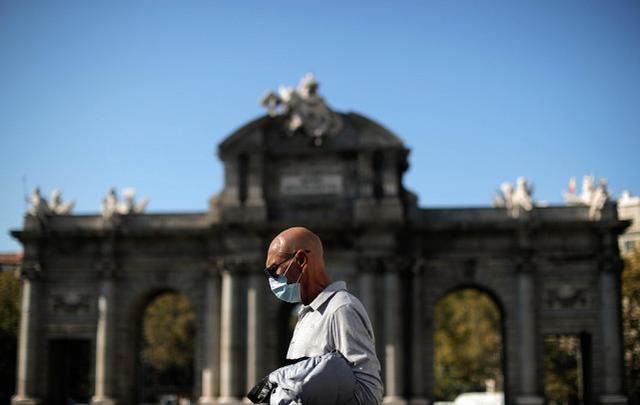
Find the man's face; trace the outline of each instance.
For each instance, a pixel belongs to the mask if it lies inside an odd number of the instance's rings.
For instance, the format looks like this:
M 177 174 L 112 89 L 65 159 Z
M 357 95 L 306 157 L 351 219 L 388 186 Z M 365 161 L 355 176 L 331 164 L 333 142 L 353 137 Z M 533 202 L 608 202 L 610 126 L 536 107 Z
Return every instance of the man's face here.
M 271 274 L 275 274 L 277 276 L 285 275 L 288 284 L 294 283 L 300 278 L 301 268 L 297 265 L 294 252 L 290 253 L 284 253 L 277 251 L 269 250 L 265 264 L 267 268 L 271 270 Z

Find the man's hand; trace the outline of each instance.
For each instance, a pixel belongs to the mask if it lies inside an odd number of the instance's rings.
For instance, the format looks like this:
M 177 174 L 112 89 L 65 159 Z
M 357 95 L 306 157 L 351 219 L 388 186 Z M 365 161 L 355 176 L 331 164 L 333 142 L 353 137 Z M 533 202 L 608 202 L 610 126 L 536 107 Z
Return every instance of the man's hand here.
M 264 403 L 269 403 L 271 394 L 273 390 L 277 387 L 277 384 L 269 381 L 267 377 L 269 376 L 265 377 L 252 388 L 247 395 L 248 399 L 257 404 Z

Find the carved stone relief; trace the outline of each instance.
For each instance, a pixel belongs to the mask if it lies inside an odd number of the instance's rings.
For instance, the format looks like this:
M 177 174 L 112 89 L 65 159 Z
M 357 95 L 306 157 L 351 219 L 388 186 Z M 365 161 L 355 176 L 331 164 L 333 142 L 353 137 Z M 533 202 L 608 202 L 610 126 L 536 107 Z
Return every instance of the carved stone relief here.
M 590 299 L 587 288 L 573 286 L 566 283 L 556 287 L 545 289 L 544 302 L 547 309 L 585 309 L 590 307 Z

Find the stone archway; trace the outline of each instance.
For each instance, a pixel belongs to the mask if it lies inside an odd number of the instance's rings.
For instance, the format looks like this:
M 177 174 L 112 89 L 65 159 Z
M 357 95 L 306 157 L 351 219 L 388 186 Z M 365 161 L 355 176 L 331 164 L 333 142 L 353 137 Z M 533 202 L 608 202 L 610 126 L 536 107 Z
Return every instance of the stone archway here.
M 190 300 L 184 295 L 176 291 L 169 290 L 154 294 L 148 302 L 143 311 L 141 322 L 138 326 L 141 330 L 139 343 L 137 385 L 140 391 L 138 397 L 141 403 L 156 403 L 160 397 L 193 398 L 194 394 L 193 390 L 195 381 L 194 356 L 195 313 Z
M 197 401 L 199 372 L 197 358 L 197 343 L 199 339 L 198 316 L 197 306 L 192 296 L 182 292 L 180 288 L 165 286 L 156 286 L 138 295 L 130 309 L 129 321 L 127 326 L 131 333 L 127 352 L 132 382 L 129 386 L 131 390 L 128 403 L 157 403 L 160 395 L 178 395 L 189 398 L 192 402 Z M 180 361 L 169 360 L 164 354 L 155 354 L 155 362 L 149 359 L 150 342 L 145 333 L 145 323 L 156 323 L 150 327 L 157 329 L 160 324 L 173 322 L 172 329 L 166 336 L 155 336 L 156 341 L 167 338 L 172 339 L 177 328 L 187 327 L 192 330 L 184 331 L 190 334 L 188 342 L 177 348 L 175 342 L 168 342 L 168 350 L 173 351 L 173 355 L 183 355 L 187 360 L 187 364 L 179 370 L 171 365 Z M 168 311 L 172 305 L 177 305 L 173 312 L 169 314 L 163 319 L 157 317 L 159 311 Z M 188 316 L 188 319 L 176 320 L 179 315 Z M 165 360 L 165 369 L 157 366 Z M 182 321 L 182 326 L 175 324 Z M 149 314 L 152 310 L 156 314 Z
M 506 360 L 503 307 L 493 293 L 483 288 L 473 285 L 465 285 L 449 290 L 438 299 L 434 308 L 433 352 L 434 400 L 452 401 L 457 395 L 467 392 L 503 392 Z

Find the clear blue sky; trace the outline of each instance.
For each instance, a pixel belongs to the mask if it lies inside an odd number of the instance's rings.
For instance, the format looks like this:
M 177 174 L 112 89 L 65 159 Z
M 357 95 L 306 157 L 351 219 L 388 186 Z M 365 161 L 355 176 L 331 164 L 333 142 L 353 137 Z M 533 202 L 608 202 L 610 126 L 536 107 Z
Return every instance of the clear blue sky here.
M 0 2 L 0 129 L 1 145 L 0 252 L 20 248 L 7 234 L 9 229 L 20 227 L 24 210 L 23 177 L 28 190 L 39 184 L 47 196 L 54 187 L 62 188 L 64 198 L 76 200 L 78 213 L 97 212 L 108 187 L 132 186 L 151 199 L 148 212 L 205 211 L 208 197 L 222 188 L 222 169 L 215 154 L 217 145 L 236 128 L 264 112 L 257 102 L 264 92 L 281 84 L 295 85 L 305 72 L 314 72 L 321 84 L 320 92 L 335 110 L 359 112 L 378 121 L 403 138 L 412 151 L 405 185 L 419 195 L 421 207 L 487 206 L 500 183 L 523 175 L 535 183 L 535 199 L 558 203 L 570 177 L 591 174 L 609 179 L 610 189 L 617 196 L 624 188 L 640 195 L 640 1 L 452 1 L 272 2 L 157 1 L 107 2 L 88 1 L 42 2 L 7 0 Z

